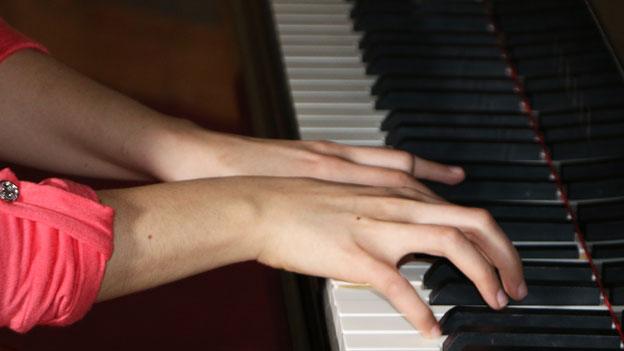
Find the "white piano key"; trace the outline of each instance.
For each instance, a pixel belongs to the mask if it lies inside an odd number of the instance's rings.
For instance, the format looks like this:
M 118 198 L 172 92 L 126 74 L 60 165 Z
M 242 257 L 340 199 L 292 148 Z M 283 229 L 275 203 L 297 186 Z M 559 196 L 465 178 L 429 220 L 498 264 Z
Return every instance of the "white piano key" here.
M 324 128 L 304 127 L 299 129 L 302 137 L 307 140 L 320 140 L 324 139 L 337 140 L 378 140 L 383 142 L 385 138 L 385 133 L 379 132 L 377 128 L 351 128 L 344 130 L 348 128 L 330 128 L 328 127 Z
M 351 32 L 340 35 L 336 34 L 332 35 L 316 35 L 308 34 L 280 35 L 279 37 L 280 43 L 284 46 L 292 45 L 319 46 L 320 44 L 329 46 L 336 45 L 357 45 L 360 35 Z
M 290 79 L 340 79 L 344 80 L 353 79 L 362 79 L 368 77 L 363 67 L 354 66 L 352 67 L 309 67 L 305 68 L 299 67 L 287 67 L 286 71 Z
M 371 87 L 376 80 L 372 77 L 364 77 L 366 78 L 358 79 L 342 80 L 329 78 L 325 79 L 312 78 L 306 79 L 291 79 L 288 81 L 293 92 L 308 91 L 357 91 L 370 92 Z
M 385 142 L 382 140 L 357 140 L 351 139 L 347 140 L 339 139 L 325 139 L 333 142 L 347 145 L 356 146 L 377 147 L 381 147 L 385 146 Z
M 337 314 L 341 317 L 400 317 L 401 315 L 388 301 L 384 299 L 378 300 L 344 300 L 337 304 L 336 307 Z M 453 306 L 429 306 L 437 319 L 440 319 Z
M 292 24 L 297 25 L 327 25 L 344 24 L 349 16 L 344 13 L 338 13 L 306 14 L 297 13 L 293 14 L 289 13 L 277 13 L 275 16 L 277 23 L 280 23 L 282 25 L 288 25 Z
M 396 333 L 418 335 L 420 334 L 405 318 L 399 315 L 400 316 L 379 316 L 371 317 L 367 316 L 347 317 L 341 317 L 341 325 L 344 334 L 361 334 L 384 333 Z
M 349 300 L 355 300 L 384 301 L 385 299 L 383 296 L 372 288 L 364 285 L 360 286 L 349 286 L 345 285 L 334 288 L 333 293 L 337 302 Z M 424 301 L 428 301 L 430 291 L 421 289 L 419 285 L 415 285 L 414 288 L 417 293 Z
M 281 35 L 306 34 L 318 35 L 339 34 L 352 34 L 353 32 L 351 24 L 330 24 L 326 25 L 302 24 L 282 24 L 278 22 L 277 27 L 278 33 Z
M 375 101 L 367 92 L 357 91 L 331 91 L 327 92 L 317 91 L 292 91 L 291 95 L 295 103 L 314 103 L 318 102 L 325 103 L 329 103 L 333 102 L 340 103 L 366 103 L 373 107 Z
M 274 3 L 273 7 L 276 13 L 290 13 L 288 14 L 295 13 L 319 14 L 336 13 L 345 13 L 345 14 L 350 12 L 351 5 L 344 2 L 333 3 L 323 3 L 312 2 L 308 3 Z
M 379 128 L 383 119 L 383 116 L 370 115 L 368 116 L 354 116 L 344 115 L 340 116 L 332 115 L 300 115 L 296 117 L 300 128 L 304 128 L 317 127 L 315 128 L 325 127 L 330 124 L 335 127 L 350 128 L 364 127 L 371 128 Z
M 316 45 L 296 45 L 282 44 L 282 52 L 286 58 L 292 57 L 307 57 L 311 58 L 326 57 L 345 57 L 356 58 L 361 63 L 361 58 L 359 50 L 357 46 L 352 44 L 350 45 L 328 45 L 326 44 L 322 46 Z
M 315 114 L 319 115 L 323 114 L 327 115 L 342 114 L 354 114 L 361 113 L 366 114 L 374 110 L 374 106 L 371 102 L 349 103 L 351 102 L 341 103 L 336 102 L 324 103 L 307 103 L 304 102 L 300 103 L 294 103 L 297 114 Z
M 399 351 L 419 351 L 440 350 L 445 338 L 445 337 L 434 339 L 427 339 L 418 335 L 392 334 L 352 334 L 350 335 L 344 335 L 345 345 L 348 350 L 369 351 L 376 350 Z

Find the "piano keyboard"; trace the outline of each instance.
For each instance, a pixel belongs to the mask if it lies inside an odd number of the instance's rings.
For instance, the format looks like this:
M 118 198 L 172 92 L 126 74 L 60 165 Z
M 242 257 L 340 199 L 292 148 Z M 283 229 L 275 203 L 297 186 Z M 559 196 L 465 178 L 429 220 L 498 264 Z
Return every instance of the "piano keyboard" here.
M 616 329 L 624 304 L 624 86 L 620 73 L 584 0 L 513 1 L 429 0 L 355 0 L 271 0 L 272 8 L 301 139 L 325 139 L 352 145 L 386 145 L 437 161 L 463 165 L 468 176 L 464 183 L 453 187 L 429 183 L 437 193 L 457 203 L 488 208 L 514 243 L 524 261 L 530 296 L 499 313 L 488 309 L 471 283 L 454 267 L 443 259 L 409 262 L 400 269 L 441 321 L 444 336 L 434 340 L 424 338 L 383 298 L 367 286 L 329 280 L 326 285 L 327 318 L 334 347 L 340 350 L 582 350 L 622 349 L 622 340 Z

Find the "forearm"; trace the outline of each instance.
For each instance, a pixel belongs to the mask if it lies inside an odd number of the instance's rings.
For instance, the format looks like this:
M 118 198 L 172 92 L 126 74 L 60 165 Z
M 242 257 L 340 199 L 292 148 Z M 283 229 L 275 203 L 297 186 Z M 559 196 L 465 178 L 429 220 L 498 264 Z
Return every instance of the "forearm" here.
M 73 71 L 49 57 L 33 51 L 27 50 L 15 54 L 0 65 L 0 113 L 3 125 L 0 129 L 0 157 L 5 160 L 49 170 L 75 175 L 124 179 L 166 178 L 165 168 L 174 166 L 175 150 L 187 134 L 200 133 L 200 129 L 188 122 L 162 115 Z M 205 154 L 203 162 L 210 163 L 209 155 Z
M 116 212 L 114 230 L 115 234 L 114 253 L 108 265 L 98 300 L 104 300 L 157 286 L 231 263 L 255 259 L 258 251 L 250 230 L 254 209 L 244 197 L 237 196 L 231 180 L 214 179 L 162 184 L 127 189 L 104 191 L 97 193 L 103 203 L 114 208 Z

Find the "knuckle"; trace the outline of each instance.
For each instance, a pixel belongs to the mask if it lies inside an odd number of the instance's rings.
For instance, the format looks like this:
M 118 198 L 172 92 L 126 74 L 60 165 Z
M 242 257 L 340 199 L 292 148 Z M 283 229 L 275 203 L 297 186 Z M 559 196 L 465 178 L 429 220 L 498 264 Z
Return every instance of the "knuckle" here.
M 452 228 L 448 227 L 443 229 L 440 234 L 443 242 L 442 244 L 449 249 L 454 250 L 460 250 L 465 247 L 466 239 L 460 230 L 456 228 Z
M 333 161 L 332 157 L 319 154 L 313 152 L 309 152 L 305 157 L 305 161 L 309 172 L 314 176 L 323 176 L 327 174 L 331 170 Z
M 412 177 L 408 174 L 404 172 L 398 171 L 392 171 L 389 175 L 389 177 L 392 182 L 392 183 L 397 185 L 397 187 L 406 187 L 410 184 L 412 183 Z
M 333 142 L 325 140 L 320 140 L 316 141 L 313 141 L 309 144 L 313 149 L 318 151 L 319 152 L 328 152 L 337 148 L 338 146 L 339 145 L 334 142 Z
M 477 219 L 478 224 L 486 228 L 490 228 L 496 225 L 496 222 L 494 218 L 490 213 L 490 212 L 484 209 L 478 208 L 474 208 L 476 209 L 472 209 L 474 217 L 475 218 Z

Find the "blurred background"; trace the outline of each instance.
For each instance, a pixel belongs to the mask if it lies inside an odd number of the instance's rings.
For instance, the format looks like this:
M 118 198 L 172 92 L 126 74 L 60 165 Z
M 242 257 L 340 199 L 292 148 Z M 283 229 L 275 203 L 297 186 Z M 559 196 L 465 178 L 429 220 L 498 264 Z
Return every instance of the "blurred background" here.
M 236 1 L 208 0 L 1 0 L 0 16 L 12 26 L 48 47 L 55 58 L 89 77 L 163 112 L 191 119 L 208 128 L 235 133 L 250 134 L 252 129 L 249 117 L 248 95 L 243 76 L 245 59 L 239 33 L 243 14 Z M 25 335 L 18 335 L 6 330 L 0 331 L 0 347 L 11 350 L 290 350 L 289 333 L 278 272 L 254 263 L 244 263 L 217 270 L 156 289 L 96 305 L 84 320 L 69 328 L 38 328 Z M 53 174 L 11 165 L 23 179 L 39 179 Z M 97 188 L 129 185 L 108 181 L 79 179 Z

